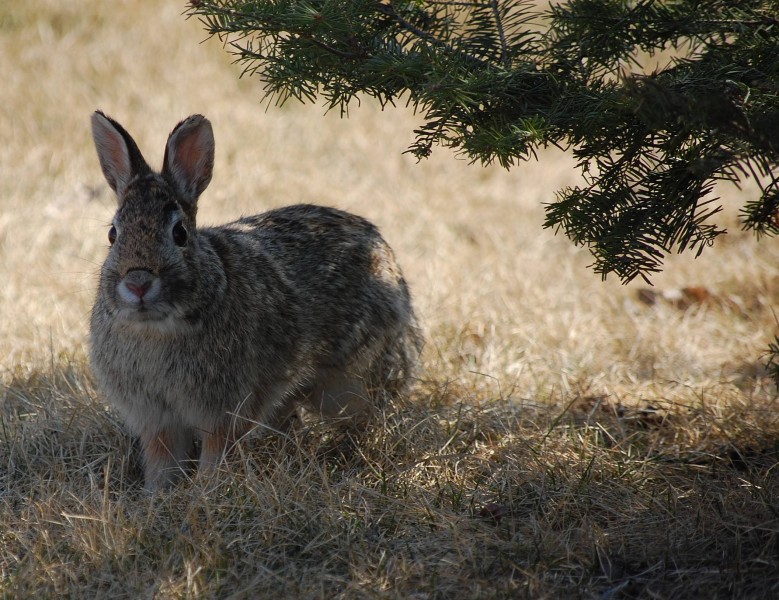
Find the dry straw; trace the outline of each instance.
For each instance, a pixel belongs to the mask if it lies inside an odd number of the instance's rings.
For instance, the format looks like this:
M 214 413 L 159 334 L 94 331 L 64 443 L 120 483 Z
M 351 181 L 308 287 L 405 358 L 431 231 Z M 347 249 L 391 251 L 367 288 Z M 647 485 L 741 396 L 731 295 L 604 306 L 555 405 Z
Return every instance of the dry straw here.
M 441 151 L 420 165 L 401 153 L 411 141 L 415 116 L 365 103 L 344 120 L 313 107 L 261 108 L 257 82 L 240 81 L 223 50 L 180 14 L 183 6 L 161 1 L 79 2 L 5 0 L 0 6 L 0 132 L 0 315 L 0 594 L 5 597 L 444 598 L 557 597 L 771 597 L 779 593 L 779 544 L 776 393 L 759 362 L 776 329 L 778 249 L 771 239 L 757 243 L 730 217 L 728 237 L 697 261 L 684 257 L 669 260 L 653 295 L 593 276 L 586 253 L 541 229 L 543 203 L 553 200 L 553 190 L 574 182 L 569 158 L 554 152 L 510 172 L 469 166 Z M 388 410 L 357 439 L 315 424 L 289 438 L 255 432 L 241 443 L 216 479 L 187 481 L 168 494 L 150 497 L 139 491 L 138 450 L 93 387 L 85 359 L 86 324 L 113 206 L 91 145 L 87 118 L 98 107 L 126 122 L 143 148 L 162 148 L 169 124 L 198 111 L 213 121 L 217 142 L 216 172 L 201 202 L 201 222 L 215 223 L 291 202 L 319 202 L 360 213 L 379 224 L 408 276 L 428 339 L 421 378 L 411 397 Z M 704 288 L 698 295 L 670 293 L 686 287 Z

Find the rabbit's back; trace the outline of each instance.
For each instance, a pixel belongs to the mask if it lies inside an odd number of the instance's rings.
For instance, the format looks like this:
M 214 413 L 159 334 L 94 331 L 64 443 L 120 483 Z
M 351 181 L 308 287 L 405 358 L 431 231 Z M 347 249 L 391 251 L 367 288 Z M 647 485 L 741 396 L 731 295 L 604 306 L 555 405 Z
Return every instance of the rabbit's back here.
M 258 215 L 246 217 L 212 231 L 218 236 L 226 231 L 246 234 L 287 281 L 296 298 L 289 298 L 301 307 L 298 320 L 303 334 L 314 346 L 314 360 L 325 366 L 341 366 L 349 362 L 355 354 L 374 345 L 382 338 L 401 335 L 409 325 L 415 326 L 408 288 L 391 250 L 374 225 L 361 217 L 333 208 L 302 204 L 277 209 Z

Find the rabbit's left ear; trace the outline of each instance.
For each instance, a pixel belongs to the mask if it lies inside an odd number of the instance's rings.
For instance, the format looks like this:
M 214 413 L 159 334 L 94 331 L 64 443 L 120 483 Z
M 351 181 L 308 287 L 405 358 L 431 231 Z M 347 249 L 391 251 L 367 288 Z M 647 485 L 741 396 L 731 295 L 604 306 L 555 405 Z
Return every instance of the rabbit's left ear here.
M 120 206 L 123 202 L 124 193 L 129 183 L 135 176 L 149 174 L 150 169 L 133 139 L 120 124 L 100 111 L 95 111 L 92 116 L 91 121 L 93 138 L 102 170 L 107 181 L 117 195 Z
M 173 183 L 181 199 L 192 209 L 196 208 L 197 199 L 206 188 L 211 180 L 213 168 L 215 143 L 210 122 L 201 115 L 192 115 L 178 124 L 171 133 L 167 142 L 163 164 L 162 174 Z

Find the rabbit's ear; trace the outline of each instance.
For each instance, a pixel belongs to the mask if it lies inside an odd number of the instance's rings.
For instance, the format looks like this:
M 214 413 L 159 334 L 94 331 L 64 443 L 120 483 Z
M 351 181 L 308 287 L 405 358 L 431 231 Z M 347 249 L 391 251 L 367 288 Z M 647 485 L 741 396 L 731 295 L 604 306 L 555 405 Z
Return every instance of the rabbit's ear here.
M 150 169 L 133 139 L 121 125 L 100 111 L 96 111 L 92 116 L 91 121 L 93 138 L 102 170 L 107 181 L 116 194 L 121 205 L 123 199 L 124 191 L 131 180 L 138 175 L 149 173 Z
M 198 198 L 208 185 L 212 176 L 215 146 L 211 124 L 203 115 L 192 115 L 178 124 L 171 133 L 167 142 L 163 164 L 162 174 L 170 179 L 175 185 L 182 200 L 190 205 L 189 209 L 194 209 Z

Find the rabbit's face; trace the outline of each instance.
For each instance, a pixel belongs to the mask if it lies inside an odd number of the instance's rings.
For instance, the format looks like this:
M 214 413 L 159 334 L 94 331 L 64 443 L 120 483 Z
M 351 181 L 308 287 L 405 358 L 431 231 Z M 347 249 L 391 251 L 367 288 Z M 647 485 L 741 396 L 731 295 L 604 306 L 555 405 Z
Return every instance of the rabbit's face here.
M 188 305 L 192 298 L 195 275 L 189 261 L 197 242 L 195 225 L 175 197 L 172 190 L 162 177 L 149 175 L 133 182 L 128 186 L 123 203 L 115 215 L 109 232 L 110 250 L 102 270 L 100 293 L 104 302 L 116 319 L 141 326 L 166 329 L 179 326 L 192 310 Z

